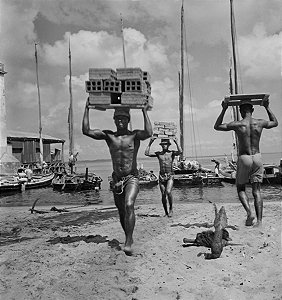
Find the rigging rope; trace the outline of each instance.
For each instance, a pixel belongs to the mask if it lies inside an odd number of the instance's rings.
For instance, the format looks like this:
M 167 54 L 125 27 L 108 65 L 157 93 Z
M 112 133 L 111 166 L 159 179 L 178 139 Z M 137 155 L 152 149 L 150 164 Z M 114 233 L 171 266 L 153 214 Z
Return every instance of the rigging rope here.
M 192 90 L 191 83 L 191 79 L 189 65 L 189 61 L 187 53 L 188 53 L 188 49 L 187 40 L 186 35 L 187 37 L 185 22 L 184 23 L 184 35 L 185 45 L 186 61 L 187 67 L 188 85 L 189 93 L 190 105 L 190 109 L 192 128 L 192 132 L 193 134 L 191 138 L 192 142 L 192 155 L 193 157 L 193 153 L 195 158 L 198 159 L 197 148 L 196 141 L 195 126 L 193 109 Z M 199 137 L 199 135 L 198 128 L 197 126 L 197 132 Z M 201 144 L 199 141 L 199 145 L 201 149 Z

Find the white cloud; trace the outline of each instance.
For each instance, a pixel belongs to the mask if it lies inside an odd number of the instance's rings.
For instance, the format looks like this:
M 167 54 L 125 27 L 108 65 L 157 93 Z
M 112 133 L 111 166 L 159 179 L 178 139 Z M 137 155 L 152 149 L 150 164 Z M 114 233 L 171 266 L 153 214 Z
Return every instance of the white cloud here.
M 267 36 L 265 28 L 263 24 L 257 24 L 254 28 L 253 33 L 249 35 L 240 37 L 238 41 L 240 63 L 243 69 L 246 76 L 251 77 L 255 79 L 279 79 L 281 72 L 281 52 L 282 30 L 280 33 L 268 36 Z
M 30 51 L 31 45 L 36 39 L 36 35 L 34 31 L 34 26 L 33 21 L 37 13 L 36 9 L 33 9 L 30 1 L 26 1 L 15 5 L 13 1 L 1 1 L 1 55 L 7 62 L 11 58 L 23 59 L 31 56 L 32 51 Z

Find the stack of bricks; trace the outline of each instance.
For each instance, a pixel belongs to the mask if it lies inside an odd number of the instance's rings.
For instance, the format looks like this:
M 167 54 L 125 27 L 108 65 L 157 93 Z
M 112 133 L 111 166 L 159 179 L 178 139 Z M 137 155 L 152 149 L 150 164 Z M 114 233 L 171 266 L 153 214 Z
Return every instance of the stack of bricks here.
M 177 127 L 175 123 L 173 122 L 169 122 L 155 121 L 154 123 L 153 136 L 154 136 L 161 139 L 164 138 L 172 138 L 176 136 L 177 132 Z
M 89 68 L 89 81 L 86 81 L 86 92 L 89 93 L 89 103 L 97 109 L 99 105 L 105 108 L 115 108 L 118 106 L 125 106 L 131 108 L 141 108 L 148 102 L 150 110 L 153 106 L 153 99 L 151 96 L 150 73 L 143 71 L 139 68 L 119 68 L 115 71 L 111 69 L 101 68 Z
M 115 71 L 109 68 L 89 68 L 89 81 L 85 81 L 86 90 L 89 94 L 89 101 L 90 105 L 109 105 L 114 102 L 118 102 L 118 98 L 120 97 L 121 91 L 121 82 L 117 80 L 117 75 Z

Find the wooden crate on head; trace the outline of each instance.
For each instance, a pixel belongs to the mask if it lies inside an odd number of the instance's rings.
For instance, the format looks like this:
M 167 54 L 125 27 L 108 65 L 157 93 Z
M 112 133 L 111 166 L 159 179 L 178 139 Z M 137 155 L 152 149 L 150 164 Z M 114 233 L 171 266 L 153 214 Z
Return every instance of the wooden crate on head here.
M 259 94 L 237 94 L 229 95 L 225 97 L 224 102 L 228 103 L 228 106 L 239 106 L 245 103 L 248 103 L 254 105 L 258 105 L 262 106 L 264 103 L 265 100 L 266 102 L 269 98 L 269 94 L 265 94 L 261 93 Z

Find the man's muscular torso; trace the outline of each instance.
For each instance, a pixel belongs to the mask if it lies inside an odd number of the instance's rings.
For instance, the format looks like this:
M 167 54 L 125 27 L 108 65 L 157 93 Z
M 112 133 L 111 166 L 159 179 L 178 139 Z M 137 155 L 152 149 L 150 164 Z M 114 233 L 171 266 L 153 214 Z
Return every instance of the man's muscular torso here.
M 135 138 L 136 134 L 130 131 L 125 135 L 118 135 L 112 132 L 107 134 L 107 139 L 106 139 L 110 152 L 112 159 L 113 169 L 116 175 L 121 178 L 126 176 L 130 174 L 137 174 L 137 163 L 136 159 L 138 150 L 140 146 L 140 141 Z
M 160 170 L 160 174 L 171 173 L 172 173 L 172 164 L 174 157 L 174 156 L 172 151 L 169 151 L 165 152 L 156 152 L 157 157 L 159 161 Z

